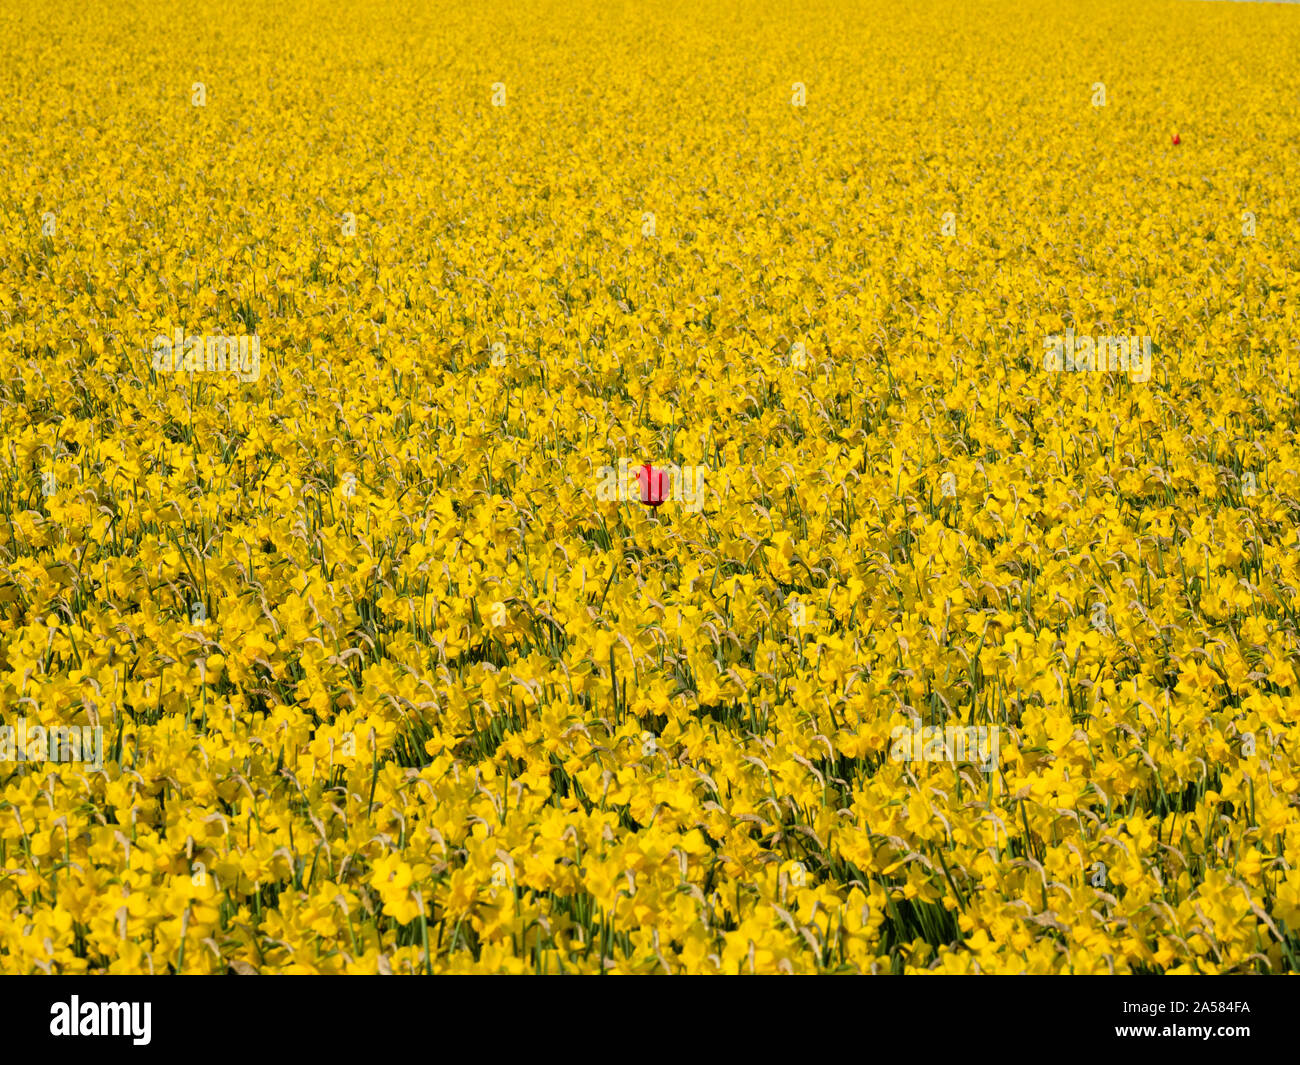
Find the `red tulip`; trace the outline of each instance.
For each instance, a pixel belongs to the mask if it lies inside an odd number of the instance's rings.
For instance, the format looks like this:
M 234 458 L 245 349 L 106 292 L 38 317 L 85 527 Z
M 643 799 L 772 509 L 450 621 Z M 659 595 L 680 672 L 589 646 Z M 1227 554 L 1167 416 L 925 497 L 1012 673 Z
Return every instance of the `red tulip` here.
M 1174 134 L 1171 142 L 1175 145 L 1179 145 L 1181 143 L 1180 138 L 1178 134 Z
M 648 461 L 638 472 L 636 476 L 640 486 L 640 500 L 643 504 L 653 507 L 658 507 L 665 502 L 669 493 L 668 472 L 663 469 L 655 469 Z

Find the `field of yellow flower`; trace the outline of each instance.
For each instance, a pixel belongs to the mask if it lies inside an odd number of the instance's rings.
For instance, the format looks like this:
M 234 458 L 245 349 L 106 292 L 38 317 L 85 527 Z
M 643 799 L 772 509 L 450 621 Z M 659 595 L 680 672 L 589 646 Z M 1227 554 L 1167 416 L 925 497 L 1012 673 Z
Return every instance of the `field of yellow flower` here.
M 450 4 L 255 2 L 224 9 L 141 0 L 114 5 L 17 0 L 0 45 L 0 972 L 1275 973 L 1300 969 L 1300 237 L 1300 12 L 1285 7 L 1171 2 L 840 2 Z M 618 471 L 647 464 L 698 471 L 702 495 L 647 508 Z M 978 759 L 947 740 L 979 734 Z

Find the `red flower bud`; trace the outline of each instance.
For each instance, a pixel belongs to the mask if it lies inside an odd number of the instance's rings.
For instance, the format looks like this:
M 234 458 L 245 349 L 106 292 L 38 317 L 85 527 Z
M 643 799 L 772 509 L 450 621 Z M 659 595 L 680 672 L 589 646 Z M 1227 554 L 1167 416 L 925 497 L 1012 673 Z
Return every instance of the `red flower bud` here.
M 656 469 L 648 462 L 639 469 L 636 476 L 640 486 L 640 501 L 644 504 L 656 508 L 666 501 L 670 489 L 667 469 Z

